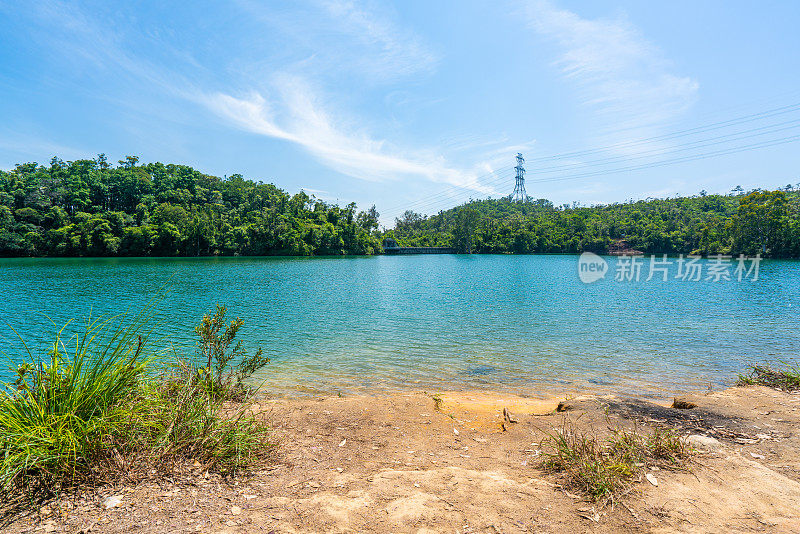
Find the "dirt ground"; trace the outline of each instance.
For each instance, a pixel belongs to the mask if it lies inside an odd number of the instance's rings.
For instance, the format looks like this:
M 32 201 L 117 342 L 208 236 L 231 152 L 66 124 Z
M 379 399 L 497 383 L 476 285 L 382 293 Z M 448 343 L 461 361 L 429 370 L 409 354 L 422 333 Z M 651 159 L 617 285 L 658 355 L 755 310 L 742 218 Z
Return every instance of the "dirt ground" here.
M 762 387 L 746 387 L 692 397 L 698 408 L 679 410 L 639 400 L 596 397 L 569 399 L 570 411 L 555 412 L 561 397 L 549 400 L 495 395 L 483 392 L 430 395 L 421 392 L 379 396 L 260 400 L 257 410 L 272 422 L 281 447 L 273 465 L 249 476 L 226 482 L 198 467 L 159 484 L 143 483 L 133 487 L 109 487 L 81 496 L 65 497 L 36 511 L 7 517 L 3 528 L 9 532 L 415 532 L 503 533 L 524 532 L 800 532 L 800 396 Z M 650 470 L 658 486 L 645 479 L 620 501 L 601 509 L 561 486 L 559 477 L 539 470 L 542 437 L 567 422 L 602 434 L 610 424 L 647 430 L 655 425 L 676 428 L 683 434 L 714 436 L 719 442 L 700 446 L 689 471 Z M 504 422 L 504 407 L 517 423 Z

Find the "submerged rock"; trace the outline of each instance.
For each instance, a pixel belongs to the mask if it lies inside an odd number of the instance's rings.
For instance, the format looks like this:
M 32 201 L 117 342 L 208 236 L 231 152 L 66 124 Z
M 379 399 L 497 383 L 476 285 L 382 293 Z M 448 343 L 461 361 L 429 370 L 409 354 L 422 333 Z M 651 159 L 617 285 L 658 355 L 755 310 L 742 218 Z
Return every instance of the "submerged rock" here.
M 497 372 L 498 370 L 496 367 L 487 365 L 481 365 L 474 367 L 467 370 L 466 373 L 471 376 L 482 376 Z

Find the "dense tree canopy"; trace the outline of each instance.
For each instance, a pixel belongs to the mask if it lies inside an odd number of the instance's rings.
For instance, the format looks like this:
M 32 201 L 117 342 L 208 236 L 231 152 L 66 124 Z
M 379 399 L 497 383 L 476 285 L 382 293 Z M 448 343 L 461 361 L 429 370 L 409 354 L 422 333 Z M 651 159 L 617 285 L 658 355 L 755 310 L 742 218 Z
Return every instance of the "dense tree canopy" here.
M 10 171 L 0 171 L 0 256 L 105 256 L 288 255 L 315 255 L 372 254 L 382 252 L 376 208 L 357 214 L 355 203 L 342 207 L 325 203 L 302 192 L 292 196 L 272 185 L 250 181 L 237 174 L 225 179 L 204 174 L 188 166 L 157 163 L 139 165 L 137 156 L 129 156 L 113 168 L 102 154 L 97 159 L 66 162 L 53 158 L 48 167 L 32 163 L 20 164 Z
M 429 217 L 408 210 L 388 232 L 379 232 L 376 207 L 358 213 L 355 204 L 339 207 L 301 193 L 292 196 L 273 185 L 247 180 L 237 173 L 225 179 L 204 174 L 188 166 L 158 163 L 140 164 L 138 158 L 130 155 L 113 167 L 102 154 L 95 159 L 64 162 L 54 157 L 48 167 L 29 162 L 0 173 L 0 256 L 114 256 L 301 255 L 380 254 L 382 238 L 394 238 L 401 246 L 443 246 L 476 253 L 603 253 L 632 249 L 647 253 L 694 254 L 757 254 L 775 257 L 800 257 L 800 192 L 788 185 L 784 190 L 743 192 L 739 187 L 730 194 L 660 199 L 587 207 L 575 205 L 556 206 L 544 199 L 519 204 L 506 198 L 474 201 Z
M 409 211 L 396 221 L 395 228 L 386 234 L 403 246 L 453 246 L 460 250 L 482 253 L 579 253 L 585 251 L 601 253 L 631 249 L 647 253 L 690 254 L 757 254 L 775 257 L 800 257 L 800 192 L 788 185 L 785 190 L 742 193 L 741 188 L 730 195 L 708 195 L 704 192 L 694 197 L 643 200 L 634 202 L 587 207 L 565 205 L 558 207 L 543 199 L 522 203 L 511 202 L 507 199 L 479 200 L 428 217 Z

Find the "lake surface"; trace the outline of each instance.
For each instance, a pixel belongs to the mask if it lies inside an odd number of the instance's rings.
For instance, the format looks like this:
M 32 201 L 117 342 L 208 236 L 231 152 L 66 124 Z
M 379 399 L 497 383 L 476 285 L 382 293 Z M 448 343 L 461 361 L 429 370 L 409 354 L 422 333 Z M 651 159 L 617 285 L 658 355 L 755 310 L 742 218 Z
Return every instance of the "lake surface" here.
M 247 322 L 239 333 L 249 350 L 261 345 L 272 361 L 261 377 L 274 392 L 293 394 L 317 391 L 346 393 L 404 388 L 438 390 L 493 388 L 531 394 L 608 389 L 655 396 L 730 385 L 748 363 L 796 359 L 800 348 L 800 262 L 791 261 L 761 261 L 758 281 L 674 280 L 675 266 L 667 282 L 659 275 L 647 282 L 647 258 L 640 281 L 614 281 L 615 258 L 606 258 L 610 273 L 605 279 L 587 285 L 579 280 L 577 256 L 505 256 L 423 255 L 350 258 L 0 259 L 0 320 L 18 329 L 30 346 L 46 347 L 54 330 L 47 316 L 60 325 L 70 319 L 138 310 L 165 285 L 170 289 L 160 305 L 161 333 L 167 334 L 181 353 L 192 355 L 194 344 L 193 326 L 219 302 Z M 6 326 L 1 327 L 3 350 L 12 356 L 20 345 Z

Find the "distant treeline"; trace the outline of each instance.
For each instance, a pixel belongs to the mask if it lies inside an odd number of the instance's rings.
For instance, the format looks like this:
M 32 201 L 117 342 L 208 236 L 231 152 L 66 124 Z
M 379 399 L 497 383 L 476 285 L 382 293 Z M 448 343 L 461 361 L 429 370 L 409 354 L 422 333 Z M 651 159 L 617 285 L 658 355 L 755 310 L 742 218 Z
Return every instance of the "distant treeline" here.
M 649 200 L 589 207 L 557 205 L 542 199 L 519 204 L 506 198 L 475 201 L 428 217 L 407 210 L 391 230 L 380 232 L 376 207 L 358 213 L 355 204 L 339 207 L 301 193 L 292 196 L 273 185 L 247 180 L 237 173 L 225 179 L 205 174 L 185 165 L 155 163 L 139 165 L 137 157 L 130 156 L 113 167 L 102 154 L 95 159 L 64 162 L 54 157 L 48 167 L 32 163 L 19 164 L 11 171 L 0 171 L 0 256 L 190 256 L 223 255 L 366 255 L 380 253 L 382 239 L 393 238 L 402 246 L 442 246 L 475 253 L 601 253 L 637 250 L 645 253 L 696 254 L 757 254 L 774 257 L 800 257 L 800 192 L 790 185 L 781 190 L 744 192 L 739 188 L 730 194 Z
M 53 158 L 48 167 L 32 163 L 20 164 L 8 172 L 0 171 L 0 256 L 185 256 L 208 255 L 314 255 L 371 254 L 382 252 L 377 213 L 374 207 L 366 212 L 356 212 L 355 203 L 342 207 L 325 203 L 302 192 L 292 196 L 273 185 L 246 180 L 235 174 L 226 179 L 204 174 L 188 166 L 157 163 L 139 165 L 137 157 L 130 156 L 113 168 L 102 154 L 97 159 L 66 162 Z
M 511 202 L 507 199 L 477 200 L 427 218 L 408 210 L 396 223 L 394 230 L 386 233 L 402 246 L 454 246 L 460 250 L 481 253 L 580 253 L 586 251 L 601 253 L 637 250 L 645 253 L 690 254 L 759 254 L 772 257 L 800 257 L 800 192 L 790 185 L 783 190 L 743 192 L 738 188 L 729 195 L 700 195 L 692 197 L 657 199 L 589 207 L 564 205 L 559 207 L 544 199 L 522 203 Z

